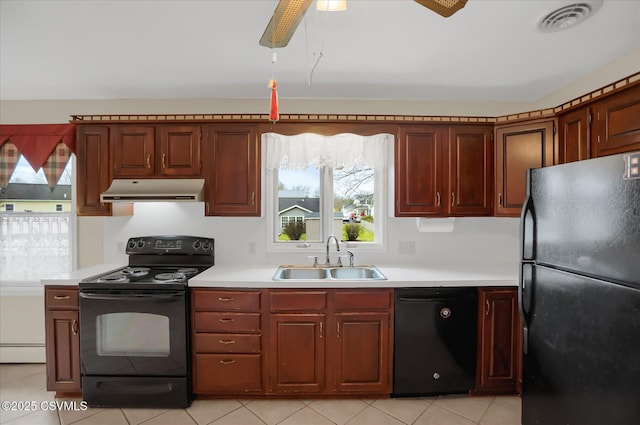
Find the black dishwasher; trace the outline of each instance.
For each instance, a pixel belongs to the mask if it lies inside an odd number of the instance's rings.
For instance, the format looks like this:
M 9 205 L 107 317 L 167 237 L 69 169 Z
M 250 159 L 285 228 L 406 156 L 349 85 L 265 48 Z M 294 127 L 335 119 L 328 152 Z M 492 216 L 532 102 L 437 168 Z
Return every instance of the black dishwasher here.
M 393 397 L 459 393 L 468 393 L 475 385 L 477 330 L 477 289 L 473 288 L 399 288 L 395 290 L 395 324 Z

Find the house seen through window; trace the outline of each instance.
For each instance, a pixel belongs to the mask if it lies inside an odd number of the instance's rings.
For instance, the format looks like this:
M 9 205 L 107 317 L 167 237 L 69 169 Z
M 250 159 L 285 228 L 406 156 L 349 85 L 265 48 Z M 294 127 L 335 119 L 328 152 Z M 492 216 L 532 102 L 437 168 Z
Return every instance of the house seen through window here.
M 0 281 L 4 285 L 13 282 L 36 281 L 44 277 L 51 276 L 69 271 L 72 266 L 72 180 L 73 176 L 72 161 L 68 162 L 58 182 L 51 188 L 42 170 L 34 171 L 24 157 L 20 157 L 6 187 L 0 190 Z

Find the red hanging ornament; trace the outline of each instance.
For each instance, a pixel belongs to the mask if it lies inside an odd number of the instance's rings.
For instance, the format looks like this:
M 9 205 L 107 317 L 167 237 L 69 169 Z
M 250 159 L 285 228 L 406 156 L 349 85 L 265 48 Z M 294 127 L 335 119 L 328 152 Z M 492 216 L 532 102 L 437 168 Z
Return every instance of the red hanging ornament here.
M 269 119 L 272 123 L 276 123 L 279 119 L 277 88 L 276 79 L 270 79 L 268 86 L 271 90 L 270 109 Z

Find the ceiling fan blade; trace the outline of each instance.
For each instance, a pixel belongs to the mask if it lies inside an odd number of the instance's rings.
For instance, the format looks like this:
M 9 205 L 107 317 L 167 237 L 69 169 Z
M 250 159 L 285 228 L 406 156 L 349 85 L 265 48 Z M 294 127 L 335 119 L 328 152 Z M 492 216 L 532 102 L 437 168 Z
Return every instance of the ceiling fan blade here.
M 286 46 L 289 42 L 307 10 L 312 2 L 312 0 L 280 0 L 269 23 L 266 28 L 259 42 L 260 45 L 271 48 L 282 47 Z
M 414 0 L 423 6 L 428 8 L 444 17 L 449 17 L 462 8 L 467 4 L 467 0 Z

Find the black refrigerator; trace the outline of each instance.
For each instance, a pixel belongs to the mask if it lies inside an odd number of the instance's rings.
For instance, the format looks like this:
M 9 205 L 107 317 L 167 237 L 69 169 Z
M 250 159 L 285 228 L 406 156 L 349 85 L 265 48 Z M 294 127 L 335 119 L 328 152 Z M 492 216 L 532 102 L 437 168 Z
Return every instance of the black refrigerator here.
M 640 151 L 531 170 L 527 174 L 527 198 L 523 206 L 520 234 L 521 250 L 519 305 L 524 327 L 523 354 L 522 425 L 640 425 Z

